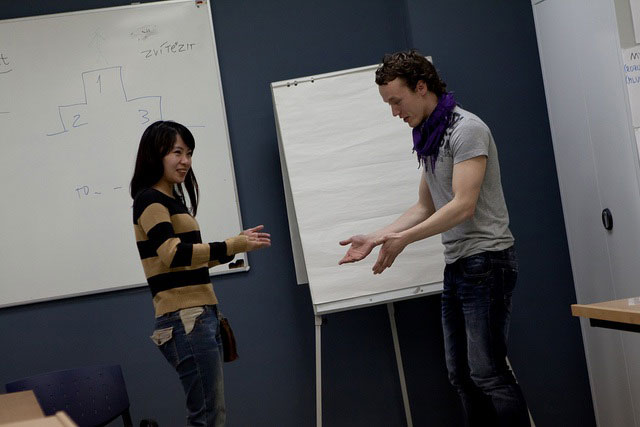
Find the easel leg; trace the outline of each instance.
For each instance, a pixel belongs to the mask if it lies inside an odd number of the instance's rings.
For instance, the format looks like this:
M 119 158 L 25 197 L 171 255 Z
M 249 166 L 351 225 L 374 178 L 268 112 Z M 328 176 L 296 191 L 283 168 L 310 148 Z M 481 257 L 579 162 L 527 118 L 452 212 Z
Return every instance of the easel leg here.
M 395 352 L 401 388 L 406 419 L 408 427 L 413 427 L 411 414 L 405 377 L 397 330 L 395 318 L 395 309 L 393 303 L 387 303 L 388 312 L 391 325 L 392 335 Z
M 321 338 L 322 316 L 315 316 L 315 324 L 316 356 L 316 423 L 317 427 L 322 427 L 322 397 L 321 374 Z

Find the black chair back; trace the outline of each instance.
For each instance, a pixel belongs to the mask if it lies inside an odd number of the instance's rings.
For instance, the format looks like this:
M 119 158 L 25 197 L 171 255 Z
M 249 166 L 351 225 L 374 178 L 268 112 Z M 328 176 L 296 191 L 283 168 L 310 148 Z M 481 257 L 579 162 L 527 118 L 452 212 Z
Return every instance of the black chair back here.
M 65 411 L 79 427 L 101 427 L 122 415 L 125 427 L 133 427 L 129 411 L 129 400 L 120 365 L 101 366 L 83 367 L 46 373 L 14 381 L 5 385 L 7 392 L 33 390 L 40 404 L 45 415 L 53 415 L 58 411 Z

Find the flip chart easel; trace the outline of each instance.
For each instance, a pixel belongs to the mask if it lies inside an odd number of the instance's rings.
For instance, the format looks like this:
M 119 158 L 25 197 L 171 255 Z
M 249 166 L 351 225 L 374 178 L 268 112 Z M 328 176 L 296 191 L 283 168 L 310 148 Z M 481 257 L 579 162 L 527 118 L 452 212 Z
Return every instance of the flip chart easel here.
M 277 82 L 271 84 L 290 230 L 298 284 L 309 283 L 315 317 L 317 426 L 322 425 L 321 360 L 322 317 L 331 313 L 381 304 L 387 305 L 408 426 L 412 424 L 394 312 L 393 302 L 441 292 L 444 263 L 439 235 L 408 246 L 383 275 L 372 275 L 371 268 L 377 256 L 377 251 L 359 263 L 337 266 L 346 249 L 337 243 L 350 235 L 372 231 L 391 222 L 417 201 L 417 190 L 421 175 L 415 155 L 411 151 L 411 133 L 407 125 L 392 117 L 388 108 L 381 100 L 374 79 L 375 66 L 377 65 Z

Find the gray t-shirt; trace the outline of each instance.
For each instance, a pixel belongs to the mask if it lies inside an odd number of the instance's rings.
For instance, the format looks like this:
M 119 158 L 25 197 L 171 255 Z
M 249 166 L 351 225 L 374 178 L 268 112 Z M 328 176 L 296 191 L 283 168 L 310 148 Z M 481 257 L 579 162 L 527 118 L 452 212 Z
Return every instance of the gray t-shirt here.
M 487 164 L 485 176 L 481 187 L 474 216 L 470 219 L 442 233 L 442 242 L 445 247 L 445 263 L 452 263 L 460 258 L 470 256 L 485 251 L 500 251 L 513 245 L 514 239 L 509 229 L 509 219 L 501 184 L 497 150 L 491 132 L 485 123 L 475 115 L 459 107 L 455 107 L 450 125 L 442 139 L 434 171 L 429 160 L 427 170 L 422 173 L 428 184 L 436 210 L 440 208 L 453 199 L 452 182 L 453 165 L 478 156 L 487 156 Z

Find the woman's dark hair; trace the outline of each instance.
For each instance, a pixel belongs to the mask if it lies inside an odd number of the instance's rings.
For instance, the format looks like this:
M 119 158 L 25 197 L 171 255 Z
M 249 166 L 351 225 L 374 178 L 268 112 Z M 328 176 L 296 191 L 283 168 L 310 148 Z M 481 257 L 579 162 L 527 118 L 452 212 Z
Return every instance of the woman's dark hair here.
M 133 176 L 130 185 L 130 194 L 134 199 L 139 192 L 156 184 L 164 176 L 163 159 L 171 150 L 179 134 L 186 146 L 193 151 L 195 147 L 195 141 L 193 135 L 184 125 L 171 121 L 158 121 L 147 127 L 140 140 Z M 183 186 L 188 193 L 191 213 L 195 216 L 197 211 L 199 192 L 199 188 L 192 168 L 190 167 L 183 184 L 174 186 L 174 194 L 186 205 Z
M 409 50 L 386 55 L 383 57 L 382 64 L 377 68 L 375 80 L 378 85 L 384 85 L 397 78 L 402 78 L 410 89 L 414 91 L 419 80 L 421 80 L 425 82 L 429 91 L 433 92 L 438 98 L 446 92 L 446 85 L 439 76 L 433 64 L 416 50 Z

